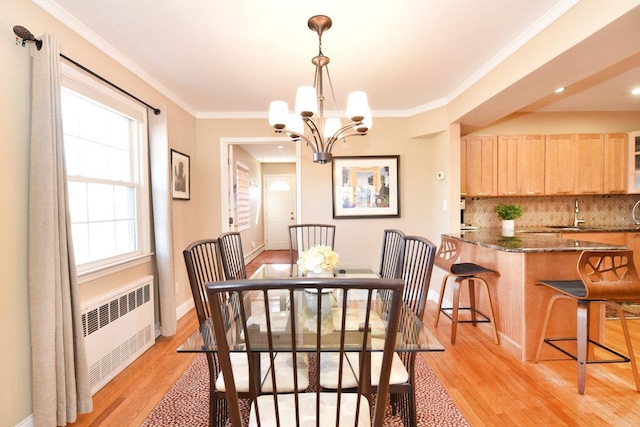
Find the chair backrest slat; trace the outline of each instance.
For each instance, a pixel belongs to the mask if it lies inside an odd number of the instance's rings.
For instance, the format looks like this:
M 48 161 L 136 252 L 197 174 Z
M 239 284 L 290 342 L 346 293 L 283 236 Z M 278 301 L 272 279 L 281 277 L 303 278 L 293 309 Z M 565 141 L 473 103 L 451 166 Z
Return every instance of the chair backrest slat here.
M 400 278 L 402 275 L 402 262 L 404 251 L 404 234 L 402 231 L 394 229 L 386 229 L 383 233 L 383 238 L 381 260 L 379 273 L 382 278 Z
M 183 250 L 184 259 L 197 316 L 200 324 L 210 318 L 210 312 L 206 300 L 207 297 L 205 284 L 208 282 L 216 282 L 223 279 L 221 260 L 216 239 L 204 239 L 192 243 Z
M 383 427 L 389 384 L 389 378 L 403 304 L 402 299 L 404 284 L 401 279 L 288 278 L 259 280 L 235 280 L 207 284 L 207 290 L 220 362 L 225 382 L 230 419 L 234 427 L 243 425 L 231 359 L 231 352 L 247 352 L 248 360 L 252 408 L 251 415 L 258 425 L 287 426 L 300 425 L 300 419 L 314 415 L 319 426 L 322 411 L 323 424 L 350 427 L 359 426 L 370 417 L 367 400 L 361 397 L 365 392 L 365 384 L 359 383 L 355 393 L 343 389 L 341 376 L 353 369 L 345 361 L 347 351 L 365 355 L 376 345 L 376 351 L 381 351 L 375 338 L 384 337 L 382 369 L 375 397 L 375 410 L 371 426 Z M 279 394 L 276 379 L 283 370 L 290 376 L 291 368 L 278 364 L 279 353 L 293 353 L 293 362 L 296 367 L 302 353 L 316 356 L 316 384 L 319 384 L 320 372 L 323 367 L 320 362 L 323 352 L 331 352 L 339 356 L 337 389 L 335 393 L 317 388 L 312 394 L 298 391 L 296 370 L 293 371 L 294 392 Z M 380 304 L 377 295 L 384 290 L 389 297 L 390 308 L 383 320 L 387 323 L 386 331 L 381 332 L 377 317 L 370 314 L 373 304 Z M 273 386 L 272 393 L 262 393 L 261 386 L 263 375 L 270 375 Z M 366 314 L 352 319 L 354 303 L 370 309 L 361 311 Z M 289 301 L 285 310 L 279 304 L 283 292 Z M 232 300 L 244 302 L 238 311 L 230 304 Z M 236 334 L 234 324 L 241 325 L 242 333 Z M 352 293 L 359 297 L 348 301 L 346 297 Z M 369 378 L 361 372 L 357 378 Z
M 221 257 L 224 274 L 226 280 L 239 280 L 247 278 L 246 268 L 244 258 L 240 233 L 236 232 L 228 232 L 220 235 L 218 238 L 219 249 Z
M 298 257 L 299 252 L 304 251 L 314 246 L 319 245 L 329 246 L 334 250 L 335 230 L 335 225 L 325 224 L 298 224 L 288 226 L 289 236 L 289 240 L 290 260 L 291 264 L 295 263 Z

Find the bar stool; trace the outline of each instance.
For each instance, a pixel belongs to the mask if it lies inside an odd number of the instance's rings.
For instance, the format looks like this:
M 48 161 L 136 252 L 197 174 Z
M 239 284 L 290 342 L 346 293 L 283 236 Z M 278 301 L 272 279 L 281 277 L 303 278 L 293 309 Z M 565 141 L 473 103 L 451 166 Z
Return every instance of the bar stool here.
M 455 263 L 461 253 L 459 240 L 442 235 L 442 240 L 435 259 L 435 265 L 448 273 L 444 277 L 442 283 L 435 322 L 437 328 L 441 312 L 452 321 L 451 338 L 451 343 L 455 344 L 458 323 L 472 323 L 474 327 L 479 323 L 491 323 L 494 341 L 499 345 L 499 340 L 494 318 L 493 305 L 489 288 L 487 281 L 478 275 L 485 274 L 491 274 L 500 276 L 498 272 L 473 263 Z M 476 282 L 483 284 L 487 296 L 489 315 L 484 314 L 476 306 L 476 299 L 475 286 Z M 444 296 L 449 277 L 454 277 L 453 306 L 444 308 L 442 306 Z M 460 307 L 460 287 L 463 282 L 467 282 L 469 295 L 469 307 Z M 470 311 L 471 320 L 459 320 L 459 310 Z
M 628 301 L 640 301 L 640 280 L 633 263 L 633 251 L 609 250 L 611 251 L 583 251 L 578 259 L 577 268 L 580 279 L 559 281 L 541 280 L 535 284 L 547 286 L 558 292 L 549 301 L 534 362 L 539 362 L 543 344 L 548 344 L 578 362 L 578 392 L 584 395 L 586 375 L 586 365 L 593 363 L 607 363 L 630 362 L 637 390 L 640 391 L 640 379 L 624 312 L 618 303 Z M 619 316 L 626 342 L 628 357 L 606 346 L 590 337 L 590 311 L 592 304 L 603 304 L 615 310 Z M 577 302 L 577 337 L 547 338 L 546 336 L 549 319 L 555 302 L 561 299 L 569 299 Z M 588 359 L 589 344 L 607 352 L 613 359 Z M 571 353 L 555 343 L 562 341 L 576 341 L 577 355 Z

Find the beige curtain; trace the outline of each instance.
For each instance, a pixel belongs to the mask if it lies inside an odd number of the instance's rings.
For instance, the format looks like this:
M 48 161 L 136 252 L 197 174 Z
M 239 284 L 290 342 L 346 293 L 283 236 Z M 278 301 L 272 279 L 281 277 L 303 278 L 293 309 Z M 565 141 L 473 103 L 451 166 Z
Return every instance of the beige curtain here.
M 80 311 L 77 277 L 73 252 L 68 204 L 61 118 L 59 65 L 59 48 L 57 38 L 45 34 L 40 52 L 32 45 L 33 67 L 29 192 L 29 291 L 32 357 L 32 400 L 35 426 L 63 426 L 76 420 L 78 413 L 92 412 L 92 402 Z
M 149 157 L 151 181 L 152 205 L 155 252 L 156 256 L 158 285 L 158 295 L 160 314 L 161 335 L 170 336 L 175 334 L 177 327 L 174 285 L 175 281 L 172 230 L 170 170 L 170 151 L 168 142 L 167 121 L 167 108 L 163 106 L 161 115 L 148 114 L 149 130 Z

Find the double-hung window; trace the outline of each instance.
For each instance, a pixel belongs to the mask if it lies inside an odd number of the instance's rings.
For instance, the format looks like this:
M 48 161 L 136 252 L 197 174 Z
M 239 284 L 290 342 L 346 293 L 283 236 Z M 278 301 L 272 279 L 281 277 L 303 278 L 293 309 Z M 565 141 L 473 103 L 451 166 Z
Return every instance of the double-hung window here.
M 150 254 L 150 244 L 147 138 L 146 110 L 122 95 L 65 65 L 62 75 L 62 117 L 73 241 L 76 263 L 80 276 L 93 272 L 110 270 L 144 258 Z

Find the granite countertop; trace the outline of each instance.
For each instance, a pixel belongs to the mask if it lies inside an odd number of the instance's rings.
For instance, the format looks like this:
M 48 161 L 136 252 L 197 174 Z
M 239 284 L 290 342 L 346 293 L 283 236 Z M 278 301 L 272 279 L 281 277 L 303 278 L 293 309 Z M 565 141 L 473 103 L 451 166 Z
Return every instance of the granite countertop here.
M 521 233 L 517 230 L 514 237 L 502 237 L 500 228 L 481 228 L 481 229 L 470 231 L 466 231 L 459 233 L 445 233 L 444 235 L 457 239 L 464 242 L 506 252 L 558 252 L 592 250 L 630 249 L 624 246 L 584 241 L 575 239 L 571 239 L 561 238 L 559 233 L 564 231 L 558 231 L 556 228 L 546 232 L 542 231 Z M 617 229 L 614 231 L 630 231 Z M 606 230 L 611 232 L 614 230 Z

